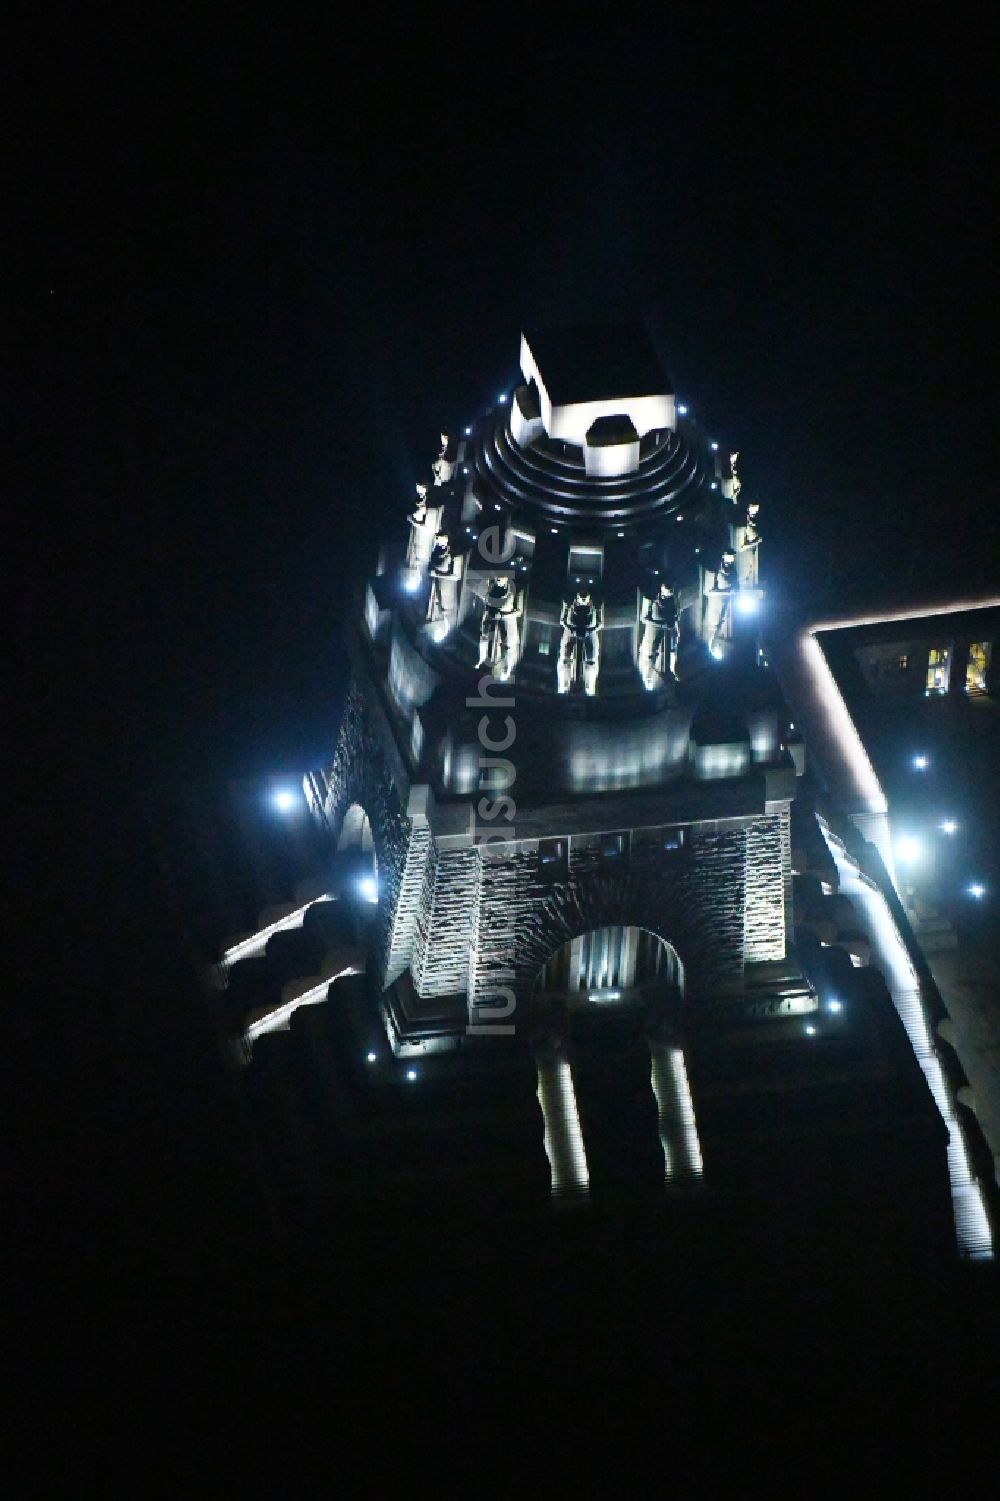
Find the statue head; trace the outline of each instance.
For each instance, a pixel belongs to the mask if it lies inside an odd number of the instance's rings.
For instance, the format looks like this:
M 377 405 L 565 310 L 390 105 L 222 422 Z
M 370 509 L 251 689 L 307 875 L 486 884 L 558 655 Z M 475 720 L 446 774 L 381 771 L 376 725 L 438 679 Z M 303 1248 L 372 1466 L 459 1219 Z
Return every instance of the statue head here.
M 674 592 L 672 588 L 666 580 L 661 580 L 659 587 L 659 596 L 664 599 L 666 599 L 672 596 Z
M 722 553 L 722 566 L 727 567 L 732 567 L 735 563 L 735 554 L 733 551 L 727 550 Z
M 447 533 L 443 531 L 439 531 L 435 537 L 435 546 L 440 549 L 445 550 L 449 549 L 449 541 Z
M 502 593 L 508 593 L 510 586 L 510 579 L 508 575 L 496 575 L 491 577 L 489 587 L 493 590 L 497 590 Z
M 575 598 L 575 602 L 579 604 L 589 604 L 591 601 L 591 593 L 589 585 L 582 584 L 577 587 Z
M 758 502 L 749 502 L 747 508 L 747 515 L 749 520 L 754 520 L 757 516 L 761 507 Z
M 428 486 L 418 482 L 415 486 L 418 505 L 426 505 L 426 499 L 428 492 Z
M 444 457 L 446 454 L 449 442 L 448 434 L 444 433 L 440 433 L 440 450 L 439 457 Z

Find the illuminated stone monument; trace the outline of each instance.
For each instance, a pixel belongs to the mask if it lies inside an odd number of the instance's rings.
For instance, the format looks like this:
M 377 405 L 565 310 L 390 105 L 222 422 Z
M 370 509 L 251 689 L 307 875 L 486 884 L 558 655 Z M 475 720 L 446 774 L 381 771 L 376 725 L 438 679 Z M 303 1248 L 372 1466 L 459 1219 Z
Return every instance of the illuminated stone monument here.
M 948 1195 L 938 1118 L 898 1050 L 876 986 L 869 1005 L 832 1013 L 793 953 L 793 807 L 803 752 L 759 640 L 764 604 L 756 503 L 743 507 L 735 453 L 725 473 L 716 440 L 679 404 L 645 333 L 637 327 L 523 334 L 520 382 L 439 449 L 431 507 L 425 490 L 364 584 L 347 629 L 354 673 L 331 763 L 305 778 L 307 801 L 331 852 L 317 891 L 266 930 L 327 925 L 324 965 L 238 1017 L 242 1056 L 255 1059 L 290 1028 L 324 1027 L 345 1163 L 359 1162 L 353 1193 L 460 1182 L 465 1196 L 486 1190 L 630 1203 L 709 1183 L 720 1193 L 788 1193 L 838 1164 L 859 1215 L 889 1213 L 897 1202 L 864 1179 L 863 1164 L 879 1142 L 878 1186 L 893 1181 L 931 1224 Z M 383 1141 L 373 1123 L 386 1102 L 396 1121 L 421 1122 Z

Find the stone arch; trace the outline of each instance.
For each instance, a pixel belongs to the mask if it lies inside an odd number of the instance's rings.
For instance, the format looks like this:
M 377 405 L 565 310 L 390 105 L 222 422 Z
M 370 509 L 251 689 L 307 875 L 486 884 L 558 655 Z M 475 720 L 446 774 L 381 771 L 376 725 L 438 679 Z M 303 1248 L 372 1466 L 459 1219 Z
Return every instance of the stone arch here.
M 409 865 L 417 867 L 413 878 L 417 883 L 426 857 L 420 848 L 411 851 L 414 830 L 404 812 L 386 758 L 386 748 L 364 688 L 353 678 L 344 708 L 333 763 L 322 779 L 322 806 L 321 821 L 336 848 L 349 847 L 360 831 L 363 844 L 365 818 L 371 831 L 372 849 L 378 872 L 378 903 L 373 934 L 374 954 L 383 980 L 400 971 L 408 961 L 412 900 L 406 896 Z
M 354 850 L 358 850 L 366 854 L 373 853 L 377 862 L 377 853 L 374 848 L 374 837 L 370 818 L 361 802 L 351 802 L 347 808 L 343 817 L 337 842 L 337 852 Z
M 565 977 L 569 994 L 578 989 L 583 996 L 589 986 L 619 988 L 624 985 L 642 987 L 651 984 L 670 986 L 679 997 L 684 994 L 685 976 L 683 961 L 672 943 L 649 928 L 633 924 L 613 924 L 589 929 L 568 940 L 548 958 L 536 976 L 533 988 L 534 998 L 550 992 L 562 992 Z M 577 962 L 582 961 L 579 974 L 564 972 L 564 964 L 578 939 L 599 941 L 593 945 L 585 944 Z
M 539 892 L 522 923 L 515 964 L 514 987 L 519 999 L 529 1000 L 539 971 L 550 956 L 564 944 L 594 929 L 618 925 L 643 929 L 667 944 L 678 956 L 684 975 L 687 996 L 699 993 L 719 972 L 720 966 L 715 960 L 710 906 L 692 899 L 685 882 L 655 871 L 646 870 L 610 875 L 594 872 L 570 875 L 570 879 Z
M 324 779 L 326 790 L 322 818 L 338 850 L 356 848 L 373 849 L 380 869 L 387 869 L 393 862 L 393 852 L 403 836 L 404 817 L 384 759 L 382 744 L 371 720 L 371 712 L 359 683 L 352 681 L 343 713 L 334 760 Z M 370 830 L 371 846 L 366 843 Z

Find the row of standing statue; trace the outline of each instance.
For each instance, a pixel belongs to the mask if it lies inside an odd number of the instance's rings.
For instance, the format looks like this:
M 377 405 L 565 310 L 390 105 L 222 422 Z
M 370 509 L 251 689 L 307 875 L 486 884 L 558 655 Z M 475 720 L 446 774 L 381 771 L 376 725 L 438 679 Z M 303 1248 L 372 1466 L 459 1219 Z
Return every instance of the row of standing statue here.
M 432 628 L 446 630 L 456 619 L 459 567 L 443 524 L 444 504 L 433 505 L 432 487 L 417 483 L 415 504 L 407 517 L 410 529 L 406 553 L 406 568 L 410 588 L 417 589 L 425 571 L 429 584 L 425 618 Z M 714 655 L 720 655 L 720 643 L 732 637 L 734 600 L 741 590 L 757 590 L 759 577 L 759 504 L 753 502 L 738 510 L 730 528 L 730 546 L 723 551 L 716 567 L 704 571 L 701 634 Z M 559 647 L 556 664 L 557 692 L 565 695 L 577 687 L 588 697 L 596 694 L 604 619 L 604 604 L 594 597 L 589 584 L 583 584 L 561 605 Z M 509 680 L 520 656 L 524 592 L 511 574 L 488 575 L 483 592 L 477 669 L 488 667 L 499 680 Z M 679 603 L 671 585 L 664 580 L 653 596 L 642 596 L 637 647 L 638 669 L 645 686 L 651 690 L 675 680 L 679 639 Z M 431 467 L 435 490 L 450 483 L 456 468 L 447 434 L 442 434 L 439 452 Z M 737 506 L 741 487 L 735 453 L 730 456 L 731 476 L 727 489 Z
M 427 621 L 433 624 L 444 622 L 448 619 L 457 580 L 456 565 L 448 535 L 442 524 L 444 504 L 434 504 L 429 500 L 430 486 L 417 482 L 415 503 L 407 518 L 410 529 L 406 552 L 406 567 L 411 587 L 416 588 L 425 568 L 431 584 L 427 606 Z M 440 448 L 431 466 L 434 490 L 449 484 L 455 473 L 456 461 L 452 453 L 450 436 L 443 432 L 440 436 Z

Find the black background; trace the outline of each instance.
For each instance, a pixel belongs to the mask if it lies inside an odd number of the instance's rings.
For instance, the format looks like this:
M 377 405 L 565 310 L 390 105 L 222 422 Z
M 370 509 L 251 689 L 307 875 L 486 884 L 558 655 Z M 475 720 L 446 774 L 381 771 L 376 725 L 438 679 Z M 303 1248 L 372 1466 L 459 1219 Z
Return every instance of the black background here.
M 189 1341 L 164 1357 L 167 1370 L 186 1371 L 200 1321 L 253 1235 L 254 1191 L 240 1176 L 237 1130 L 196 1006 L 149 842 L 149 810 L 187 789 L 302 771 L 329 753 L 344 683 L 338 639 L 348 595 L 446 429 L 463 423 L 514 377 L 522 323 L 638 316 L 646 321 L 683 400 L 742 460 L 745 494 L 762 500 L 776 611 L 988 588 L 995 540 L 995 379 L 989 291 L 995 114 L 982 29 L 957 11 L 905 26 L 872 10 L 821 31 L 774 15 L 741 22 L 717 7 L 686 27 L 666 8 L 556 22 L 510 7 L 478 12 L 471 28 L 432 15 L 403 29 L 396 11 L 374 7 L 312 16 L 211 15 L 179 8 L 141 25 L 54 13 L 7 50 L 4 91 L 5 498 L 14 690 L 8 722 L 19 842 L 9 868 L 26 914 L 15 924 L 17 1028 L 44 1040 L 18 1074 L 29 1148 L 14 1169 L 17 1270 L 41 1272 L 23 1309 L 34 1346 L 28 1387 L 51 1403 L 53 1368 L 71 1391 L 101 1379 L 117 1401 L 167 1323 L 189 1319 Z

